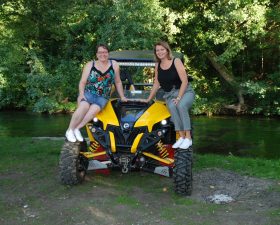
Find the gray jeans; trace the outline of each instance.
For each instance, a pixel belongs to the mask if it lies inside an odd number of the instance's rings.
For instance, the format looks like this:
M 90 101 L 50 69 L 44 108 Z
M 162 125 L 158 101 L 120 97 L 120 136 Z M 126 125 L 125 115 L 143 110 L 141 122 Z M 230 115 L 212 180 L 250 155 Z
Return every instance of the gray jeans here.
M 173 102 L 172 99 L 176 99 L 178 95 L 179 91 L 179 89 L 173 89 L 169 92 L 165 92 L 164 96 L 162 97 L 165 99 L 166 103 L 171 115 L 171 118 L 175 126 L 175 131 L 180 131 L 191 130 L 191 125 L 189 113 L 189 109 L 190 109 L 193 103 L 195 97 L 195 93 L 192 88 L 190 84 L 189 83 L 188 87 L 185 92 L 178 104 L 176 106 Z

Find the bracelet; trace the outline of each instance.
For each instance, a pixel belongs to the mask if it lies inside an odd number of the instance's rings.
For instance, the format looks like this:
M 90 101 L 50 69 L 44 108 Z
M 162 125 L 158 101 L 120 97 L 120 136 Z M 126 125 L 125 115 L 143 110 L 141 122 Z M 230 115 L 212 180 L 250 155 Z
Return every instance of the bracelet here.
M 177 96 L 176 100 L 180 101 L 181 97 L 179 96 Z

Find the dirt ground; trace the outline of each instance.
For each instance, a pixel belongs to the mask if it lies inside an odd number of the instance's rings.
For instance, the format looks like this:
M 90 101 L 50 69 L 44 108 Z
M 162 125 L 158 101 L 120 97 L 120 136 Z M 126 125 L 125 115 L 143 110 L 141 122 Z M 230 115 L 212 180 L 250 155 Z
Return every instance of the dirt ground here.
M 219 169 L 207 169 L 199 172 L 194 172 L 193 191 L 191 197 L 178 196 L 173 193 L 172 179 L 150 174 L 139 172 L 123 175 L 116 171 L 108 175 L 89 173 L 84 183 L 73 187 L 65 186 L 60 184 L 55 170 L 51 171 L 47 177 L 41 177 L 39 171 L 30 174 L 18 171 L 14 173 L 1 174 L 0 179 L 5 182 L 0 185 L 0 225 L 20 225 L 24 224 L 53 225 L 67 224 L 80 225 L 89 225 L 93 224 L 102 225 L 144 225 L 161 224 L 165 225 L 174 224 L 221 224 L 225 225 L 246 224 L 280 224 L 280 181 L 261 179 L 244 176 L 232 172 Z M 231 197 L 231 202 L 216 204 L 213 199 L 214 195 Z M 9 181 L 17 182 L 11 187 Z
M 222 203 L 226 209 L 223 214 L 215 215 L 220 224 L 280 224 L 280 191 L 279 193 L 280 182 L 244 176 L 229 171 L 225 171 L 218 169 L 209 169 L 196 174 L 194 177 L 194 190 L 191 198 L 198 201 L 215 204 L 210 197 L 214 195 L 219 195 L 221 194 L 232 197 L 233 201 L 229 203 Z M 268 214 L 265 212 L 272 212 L 275 208 L 275 221 L 271 221 Z

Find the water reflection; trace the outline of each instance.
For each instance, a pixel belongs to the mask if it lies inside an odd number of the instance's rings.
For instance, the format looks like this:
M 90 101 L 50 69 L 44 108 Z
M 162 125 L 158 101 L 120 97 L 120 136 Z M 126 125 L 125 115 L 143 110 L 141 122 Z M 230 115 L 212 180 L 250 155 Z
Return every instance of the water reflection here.
M 242 156 L 255 156 L 267 158 L 280 158 L 280 152 L 278 149 L 280 143 L 279 139 L 280 129 L 280 119 L 237 117 L 193 117 L 194 137 L 194 148 L 196 152 L 203 153 L 232 154 Z M 33 113 L 19 112 L 0 112 L 0 138 L 6 136 L 46 137 L 62 137 L 64 134 L 70 120 L 71 115 L 42 115 Z
M 255 156 L 267 158 L 280 158 L 280 152 L 278 149 L 280 143 L 279 139 L 280 127 L 280 120 L 278 119 L 259 118 L 237 117 L 214 117 L 210 118 L 206 117 L 193 117 L 196 151 L 202 153 L 209 153 L 229 154 L 247 156 Z
M 63 136 L 70 120 L 71 115 L 64 114 L 54 115 L 42 114 L 21 112 L 17 112 L 11 111 L 13 112 L 0 112 L 0 136 L 15 136 L 38 137 L 46 137 L 44 136 L 52 137 Z

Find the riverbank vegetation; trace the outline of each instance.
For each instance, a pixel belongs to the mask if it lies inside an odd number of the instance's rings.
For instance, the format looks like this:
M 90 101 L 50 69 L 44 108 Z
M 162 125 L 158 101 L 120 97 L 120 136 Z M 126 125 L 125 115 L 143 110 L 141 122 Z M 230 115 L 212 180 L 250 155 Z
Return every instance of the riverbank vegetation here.
M 40 0 L 3 1 L 0 8 L 0 109 L 22 109 L 50 113 L 72 111 L 75 107 L 78 83 L 81 69 L 84 63 L 94 57 L 95 47 L 98 43 L 107 43 L 111 50 L 136 49 L 152 49 L 153 44 L 158 40 L 167 40 L 174 50 L 184 52 L 186 59 L 186 66 L 194 79 L 193 83 L 197 96 L 193 109 L 193 114 L 257 114 L 269 116 L 280 116 L 280 5 L 279 1 L 273 0 L 242 1 L 238 0 L 230 1 L 202 1 L 150 0 L 130 1 L 122 0 L 114 1 L 110 0 L 102 1 L 60 0 L 51 2 Z

